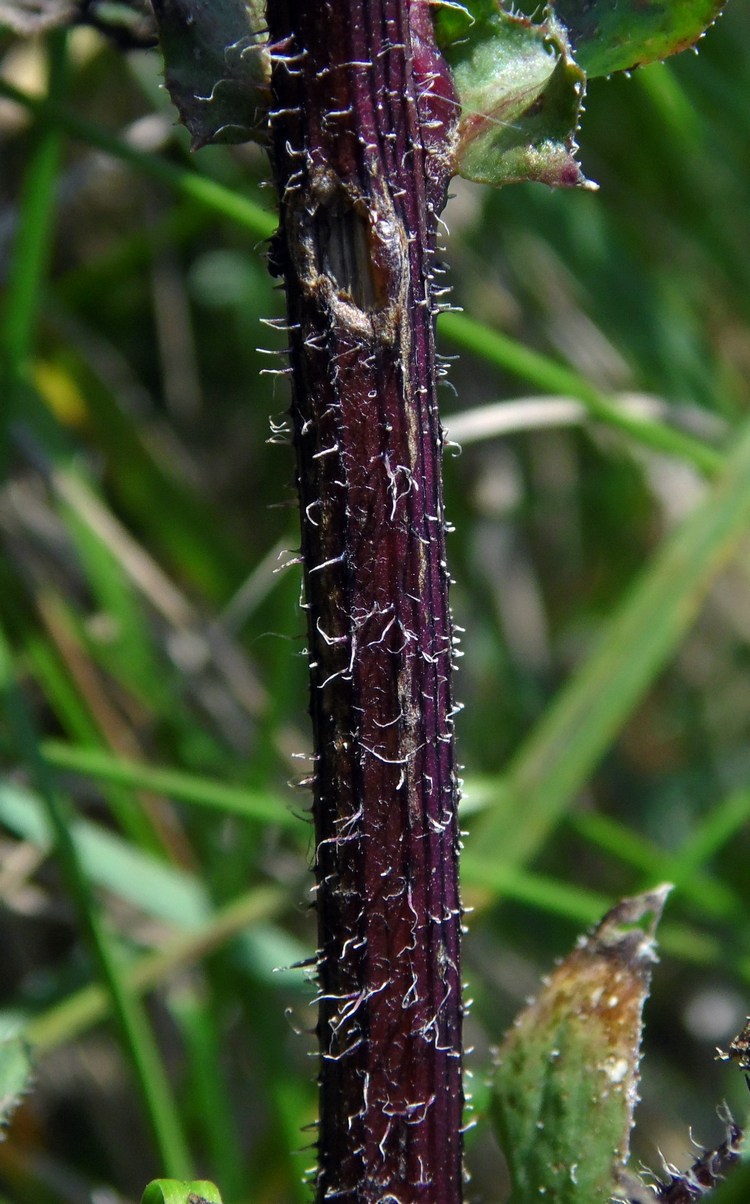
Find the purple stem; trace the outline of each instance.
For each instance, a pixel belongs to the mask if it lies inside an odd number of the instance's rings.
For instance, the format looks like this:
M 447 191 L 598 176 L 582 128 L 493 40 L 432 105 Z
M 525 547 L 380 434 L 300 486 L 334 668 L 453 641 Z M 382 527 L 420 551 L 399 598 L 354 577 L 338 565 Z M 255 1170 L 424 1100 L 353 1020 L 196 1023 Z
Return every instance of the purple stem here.
M 268 19 L 273 53 L 272 152 L 282 214 L 272 258 L 287 287 L 293 393 L 292 407 L 300 498 L 315 756 L 314 801 L 319 959 L 320 1106 L 317 1200 L 457 1204 L 462 1198 L 462 1138 L 460 925 L 451 682 L 452 641 L 441 478 L 442 438 L 437 409 L 432 273 L 438 220 L 450 175 L 456 107 L 450 76 L 436 50 L 427 0 L 268 0 Z

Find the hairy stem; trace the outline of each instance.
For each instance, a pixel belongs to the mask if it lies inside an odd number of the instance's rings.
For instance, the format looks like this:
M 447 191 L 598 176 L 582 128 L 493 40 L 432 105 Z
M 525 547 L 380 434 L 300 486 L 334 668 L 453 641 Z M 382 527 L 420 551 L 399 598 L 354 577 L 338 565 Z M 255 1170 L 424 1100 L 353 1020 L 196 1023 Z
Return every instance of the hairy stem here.
M 450 680 L 452 639 L 445 554 L 432 282 L 437 223 L 449 178 L 455 108 L 451 81 L 434 45 L 427 0 L 269 0 L 268 17 L 273 57 L 272 152 L 282 211 L 272 262 L 286 283 L 306 603 L 308 608 L 311 703 L 315 748 L 314 803 L 319 954 L 320 1110 L 318 1200 L 457 1203 L 461 1198 L 461 1019 L 456 801 Z

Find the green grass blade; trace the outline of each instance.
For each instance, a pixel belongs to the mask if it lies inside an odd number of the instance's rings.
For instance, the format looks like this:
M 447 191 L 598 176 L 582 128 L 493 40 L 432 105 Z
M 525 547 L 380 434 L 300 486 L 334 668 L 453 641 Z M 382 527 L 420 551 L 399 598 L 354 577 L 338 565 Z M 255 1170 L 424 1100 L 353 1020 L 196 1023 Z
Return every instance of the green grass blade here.
M 747 534 L 750 517 L 750 426 L 743 427 L 723 473 L 705 499 L 660 550 L 645 573 L 637 581 L 602 634 L 597 647 L 557 698 L 497 785 L 500 807 L 476 820 L 464 857 L 465 872 L 523 863 L 533 855 L 570 804 L 639 700 L 673 655 L 698 612 L 708 588 Z
M 750 812 L 750 799 L 742 792 L 717 808 L 704 822 L 695 841 L 676 853 L 666 849 L 621 822 L 599 812 L 587 811 L 570 815 L 570 826 L 577 835 L 643 875 L 642 890 L 666 878 L 673 883 L 677 897 L 688 899 L 708 917 L 738 922 L 745 913 L 741 896 L 727 883 L 701 870 L 701 866 L 744 822 Z M 465 879 L 468 885 L 490 886 L 508 895 L 515 894 L 517 880 L 529 897 L 536 897 L 539 905 L 554 897 L 551 886 L 535 894 L 533 882 L 541 881 L 538 875 L 517 875 L 498 865 L 492 877 L 490 867 L 483 868 L 481 877 L 470 861 Z M 469 778 L 464 782 L 470 806 L 461 809 L 462 817 L 485 810 L 492 802 L 492 789 L 483 778 Z M 571 895 L 565 904 L 561 895 L 560 913 L 591 923 L 601 911 L 588 915 L 589 904 L 580 896 L 581 907 L 575 902 L 577 895 Z
M 462 878 L 473 899 L 476 890 L 502 896 L 514 902 L 577 925 L 592 925 L 611 902 L 600 893 L 540 874 L 510 867 L 481 865 L 469 860 Z M 730 957 L 719 941 L 695 926 L 667 921 L 661 929 L 660 943 L 665 952 L 689 964 L 711 966 L 731 964 L 733 970 L 742 981 L 750 982 L 750 958 L 742 949 L 734 948 Z M 653 885 L 657 875 L 651 875 L 648 882 Z M 663 868 L 669 869 L 669 861 L 665 858 Z M 736 918 L 736 908 L 731 917 Z
M 78 116 L 61 105 L 32 97 L 5 80 L 0 80 L 0 95 L 53 122 L 69 134 L 134 167 L 147 177 L 157 181 L 215 213 L 246 229 L 260 239 L 270 238 L 277 224 L 276 218 L 250 199 L 191 169 L 182 168 L 156 155 L 140 150 L 96 124 Z
M 222 1187 L 230 1199 L 238 1199 L 242 1194 L 243 1165 L 238 1128 L 231 1113 L 231 1091 L 222 1059 L 221 1041 L 218 1029 L 215 996 L 207 992 L 205 987 L 199 991 L 189 986 L 178 991 L 172 990 L 169 996 L 169 1007 L 181 1036 L 186 1056 L 186 1079 L 189 1113 L 195 1127 L 200 1126 L 197 1139 L 208 1152 L 208 1164 L 217 1176 L 220 1168 Z
M 186 871 L 166 863 L 122 838 L 90 822 L 69 816 L 67 826 L 68 838 L 72 844 L 79 867 L 86 880 L 107 890 L 162 921 L 183 927 L 196 926 L 204 922 L 210 910 L 208 893 L 203 884 Z M 41 848 L 47 848 L 55 839 L 55 825 L 40 791 L 38 797 L 11 783 L 0 783 L 0 821 L 22 838 Z
M 731 794 L 712 810 L 681 849 L 674 862 L 674 871 L 679 882 L 690 879 L 697 874 L 701 866 L 707 861 L 745 825 L 750 817 L 750 791 L 741 790 Z
M 9 270 L 6 301 L 0 333 L 0 402 L 12 410 L 18 399 L 18 391 L 24 377 L 32 345 L 35 323 L 50 252 L 56 201 L 56 184 L 63 143 L 63 132 L 58 123 L 49 120 L 46 113 L 39 113 L 38 143 L 28 165 L 19 207 L 19 225 Z M 49 38 L 49 96 L 57 103 L 64 91 L 67 73 L 66 34 L 57 30 Z M 7 433 L 7 416 L 2 428 Z
M 697 849 L 695 859 L 688 857 L 686 851 L 674 853 L 664 849 L 610 817 L 593 811 L 571 817 L 572 825 L 577 833 L 623 862 L 640 870 L 645 876 L 644 887 L 666 876 L 679 893 L 701 909 L 706 917 L 738 922 L 744 913 L 742 898 L 726 883 L 700 871 L 701 864 L 710 857 L 711 851 L 704 853 L 703 849 Z M 711 823 L 710 817 L 701 828 L 706 830 Z
M 674 455 L 694 465 L 707 476 L 716 473 L 723 463 L 723 454 L 687 434 L 653 419 L 636 416 L 613 403 L 576 371 L 461 313 L 450 312 L 442 315 L 439 324 L 440 334 L 455 345 L 546 392 L 575 398 L 583 403 L 594 418 L 623 432 L 636 441 L 658 451 Z
M 179 971 L 210 955 L 251 927 L 278 914 L 286 903 L 286 896 L 280 888 L 259 886 L 215 913 L 209 922 L 187 933 L 178 934 L 157 951 L 143 955 L 124 970 L 129 989 L 134 995 L 143 995 L 166 981 Z M 34 1018 L 25 1029 L 26 1036 L 41 1055 L 77 1037 L 106 1018 L 110 1010 L 109 996 L 101 984 L 91 983 Z
M 532 908 L 541 910 L 560 917 L 564 917 L 578 924 L 592 924 L 606 909 L 610 901 L 599 893 L 539 874 L 500 864 L 492 865 L 487 861 L 467 860 L 462 867 L 462 879 L 465 886 L 473 891 L 477 889 L 508 898 Z
M 14 678 L 11 652 L 4 633 L 0 628 L 0 693 L 19 752 L 44 806 L 70 893 L 103 982 L 107 988 L 126 1050 L 131 1060 L 164 1165 L 173 1175 L 189 1174 L 190 1160 L 174 1099 L 151 1032 L 140 1006 L 128 989 L 101 917 L 89 882 L 82 868 L 72 833 L 73 814 L 57 791 L 49 768 L 41 755 L 31 716 Z
M 69 771 L 109 783 L 164 795 L 174 800 L 239 816 L 254 822 L 278 825 L 292 832 L 299 832 L 300 820 L 289 809 L 288 801 L 267 791 L 235 787 L 182 771 L 150 766 L 126 760 L 98 749 L 78 747 L 59 741 L 48 740 L 43 743 L 44 756 L 56 769 Z
M 84 398 L 94 441 L 106 457 L 112 474 L 112 487 L 122 513 L 138 526 L 147 522 L 150 533 L 171 571 L 176 564 L 205 595 L 223 601 L 230 590 L 235 590 L 246 572 L 246 561 L 231 534 L 222 529 L 217 516 L 201 497 L 193 492 L 155 451 L 139 425 L 123 409 L 115 392 L 83 355 L 70 345 L 62 350 L 58 365 Z M 78 517 L 103 533 L 111 526 L 119 537 L 121 530 L 95 487 L 75 467 L 68 452 L 61 453 L 37 431 L 39 442 L 43 444 L 52 486 L 69 507 L 76 509 Z M 25 419 L 31 422 L 34 410 L 30 407 Z

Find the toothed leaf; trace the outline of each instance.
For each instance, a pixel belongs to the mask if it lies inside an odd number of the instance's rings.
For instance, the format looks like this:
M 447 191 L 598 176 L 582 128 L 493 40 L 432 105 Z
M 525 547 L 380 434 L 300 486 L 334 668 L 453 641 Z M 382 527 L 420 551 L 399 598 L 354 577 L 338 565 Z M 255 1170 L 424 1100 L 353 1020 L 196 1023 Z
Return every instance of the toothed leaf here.
M 7 1124 L 10 1116 L 22 1097 L 28 1089 L 32 1071 L 29 1049 L 22 1037 L 15 1036 L 5 1038 L 0 1041 L 0 1126 Z
M 159 1179 L 151 1182 L 146 1188 L 142 1197 L 141 1204 L 222 1204 L 221 1197 L 217 1187 L 211 1181 L 181 1181 L 170 1179 Z
M 261 4 L 256 0 L 250 5 L 241 0 L 153 0 L 165 66 L 165 82 L 182 121 L 191 134 L 193 149 L 217 142 L 262 141 L 265 135 L 270 59 L 265 41 L 266 36 Z
M 585 85 L 585 75 L 572 60 L 563 29 L 552 19 L 538 25 L 523 17 L 507 14 L 492 0 L 474 0 L 470 14 L 458 8 L 442 8 L 438 14 L 438 30 L 445 56 L 451 66 L 461 106 L 456 171 L 467 179 L 497 185 L 527 181 L 542 182 L 555 187 L 587 184 L 576 158 L 575 137 Z
M 522 1011 L 500 1049 L 493 1087 L 493 1109 L 501 1143 L 507 1157 L 513 1188 L 510 1204 L 521 1204 L 544 1198 L 559 1204 L 602 1204 L 614 1195 L 629 1153 L 629 1139 L 637 1093 L 642 1009 L 648 990 L 654 955 L 654 932 L 669 888 L 621 901 L 552 973 L 538 999 Z
M 556 17 L 566 26 L 576 60 L 589 76 L 599 76 L 664 59 L 695 44 L 724 8 L 726 0 L 551 0 Z
M 587 184 L 577 160 L 575 139 L 587 76 L 605 75 L 662 59 L 694 44 L 721 12 L 727 0 L 549 0 L 543 20 L 538 22 L 511 12 L 511 0 L 436 0 L 435 28 L 438 42 L 452 69 L 461 106 L 456 172 L 468 179 L 498 185 L 534 179 L 557 187 Z

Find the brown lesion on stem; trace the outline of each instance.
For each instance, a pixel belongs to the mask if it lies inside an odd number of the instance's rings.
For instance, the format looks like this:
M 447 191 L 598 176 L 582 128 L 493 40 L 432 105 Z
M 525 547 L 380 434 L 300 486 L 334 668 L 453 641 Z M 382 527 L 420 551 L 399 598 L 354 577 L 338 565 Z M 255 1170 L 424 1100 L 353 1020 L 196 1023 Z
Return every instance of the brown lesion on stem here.
M 395 345 L 403 332 L 403 290 L 408 271 L 408 253 L 403 231 L 387 195 L 376 200 L 351 183 L 346 183 L 327 167 L 311 171 L 308 186 L 303 193 L 291 198 L 287 215 L 288 243 L 301 289 L 317 299 L 330 316 L 331 331 L 349 328 L 354 336 L 378 346 Z
M 318 255 L 318 272 L 328 277 L 341 300 L 347 300 L 362 311 L 371 312 L 383 308 L 388 302 L 390 281 L 377 271 L 377 242 L 370 223 L 368 209 L 362 197 L 353 197 L 334 179 L 330 179 L 314 219 L 315 229 L 314 239 Z
M 315 756 L 316 900 L 319 930 L 320 1126 L 318 1200 L 456 1204 L 461 1200 L 461 1014 L 456 796 L 453 753 L 450 622 L 440 467 L 442 440 L 437 410 L 431 269 L 437 222 L 449 178 L 455 104 L 449 77 L 434 46 L 428 4 L 417 0 L 269 0 L 268 13 L 273 61 L 273 154 L 282 215 L 273 258 L 286 282 L 291 339 L 292 405 L 300 498 Z

